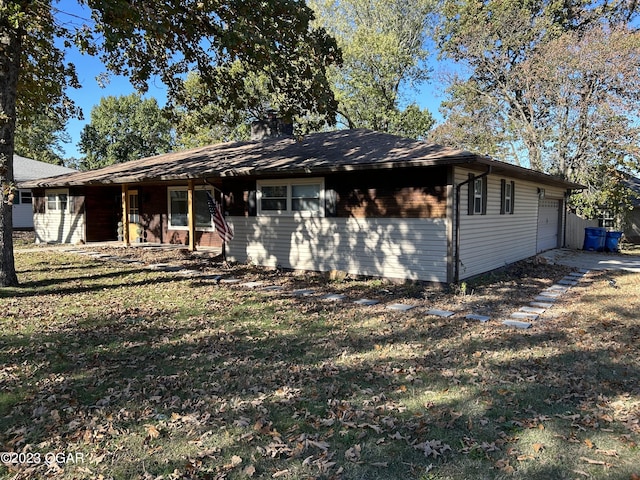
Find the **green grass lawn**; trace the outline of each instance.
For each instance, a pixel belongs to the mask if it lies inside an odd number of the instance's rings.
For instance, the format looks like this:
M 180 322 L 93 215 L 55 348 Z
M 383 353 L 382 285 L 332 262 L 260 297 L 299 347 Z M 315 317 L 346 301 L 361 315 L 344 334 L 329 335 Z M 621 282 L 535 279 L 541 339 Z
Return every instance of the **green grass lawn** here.
M 294 279 L 322 290 L 419 303 L 420 307 L 403 314 L 383 309 L 247 289 L 58 252 L 15 250 L 20 287 L 0 290 L 0 449 L 21 462 L 0 464 L 0 478 L 174 479 L 261 478 L 306 479 L 638 479 L 640 474 L 640 275 L 623 273 L 594 274 L 592 286 L 577 288 L 575 298 L 565 298 L 529 331 L 503 328 L 500 318 L 530 301 L 535 293 L 567 271 L 527 264 L 516 272 L 493 275 L 469 285 L 465 294 L 444 292 L 433 287 L 350 280 L 331 282 L 317 275 Z M 424 315 L 426 307 L 489 312 L 494 319 L 484 324 L 464 320 L 463 314 L 446 319 Z

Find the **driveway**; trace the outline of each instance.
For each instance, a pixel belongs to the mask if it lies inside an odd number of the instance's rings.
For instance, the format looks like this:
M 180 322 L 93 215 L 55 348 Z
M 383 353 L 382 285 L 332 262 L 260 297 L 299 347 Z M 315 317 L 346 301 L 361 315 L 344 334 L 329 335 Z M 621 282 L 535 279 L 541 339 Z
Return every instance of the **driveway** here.
M 568 249 L 555 249 L 544 252 L 538 255 L 548 260 L 549 263 L 563 265 L 576 268 L 582 268 L 592 270 L 602 270 L 607 269 L 618 270 L 622 270 L 634 272 L 640 272 L 640 255 L 632 255 L 594 252 Z

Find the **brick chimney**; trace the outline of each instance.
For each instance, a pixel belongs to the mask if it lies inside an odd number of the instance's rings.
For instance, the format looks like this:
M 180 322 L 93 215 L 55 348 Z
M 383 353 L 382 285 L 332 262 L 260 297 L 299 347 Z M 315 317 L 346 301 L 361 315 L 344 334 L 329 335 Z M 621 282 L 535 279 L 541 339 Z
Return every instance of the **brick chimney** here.
M 288 123 L 283 120 L 278 118 L 277 113 L 273 110 L 269 110 L 267 113 L 267 118 L 263 120 L 258 120 L 251 123 L 251 140 L 260 140 L 268 138 L 276 138 L 289 136 L 293 136 L 293 127 L 292 123 Z

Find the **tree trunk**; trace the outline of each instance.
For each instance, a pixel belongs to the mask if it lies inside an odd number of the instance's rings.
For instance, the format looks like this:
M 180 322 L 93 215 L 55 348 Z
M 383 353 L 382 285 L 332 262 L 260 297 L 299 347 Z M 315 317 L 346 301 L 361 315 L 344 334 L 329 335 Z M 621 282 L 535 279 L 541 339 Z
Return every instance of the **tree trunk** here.
M 0 19 L 0 182 L 1 186 L 0 201 L 0 287 L 17 286 L 18 281 L 15 269 L 13 247 L 12 207 L 15 190 L 13 168 L 14 137 L 16 117 L 16 99 L 18 76 L 20 64 L 21 42 L 20 34 L 9 23 L 8 18 Z

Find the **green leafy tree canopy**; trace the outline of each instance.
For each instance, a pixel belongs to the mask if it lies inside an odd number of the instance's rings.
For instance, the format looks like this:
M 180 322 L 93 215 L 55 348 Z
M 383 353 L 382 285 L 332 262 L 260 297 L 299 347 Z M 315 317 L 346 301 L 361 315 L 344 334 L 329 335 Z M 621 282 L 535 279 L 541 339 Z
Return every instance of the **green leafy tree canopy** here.
M 144 99 L 137 93 L 126 96 L 115 97 L 111 96 L 102 98 L 99 104 L 91 110 L 91 122 L 83 128 L 78 146 L 80 151 L 86 156 L 81 162 L 81 168 L 86 170 L 168 152 L 173 148 L 172 124 L 164 115 L 156 100 L 152 98 Z
M 429 53 L 427 49 L 429 18 L 435 7 L 433 0 L 312 0 L 310 4 L 318 14 L 317 23 L 325 28 L 336 38 L 343 53 L 343 63 L 330 69 L 330 78 L 338 104 L 339 122 L 350 128 L 366 128 L 418 138 L 423 138 L 434 122 L 430 112 L 420 108 L 417 104 L 406 101 L 406 95 L 414 87 L 428 80 L 429 72 L 426 62 Z

